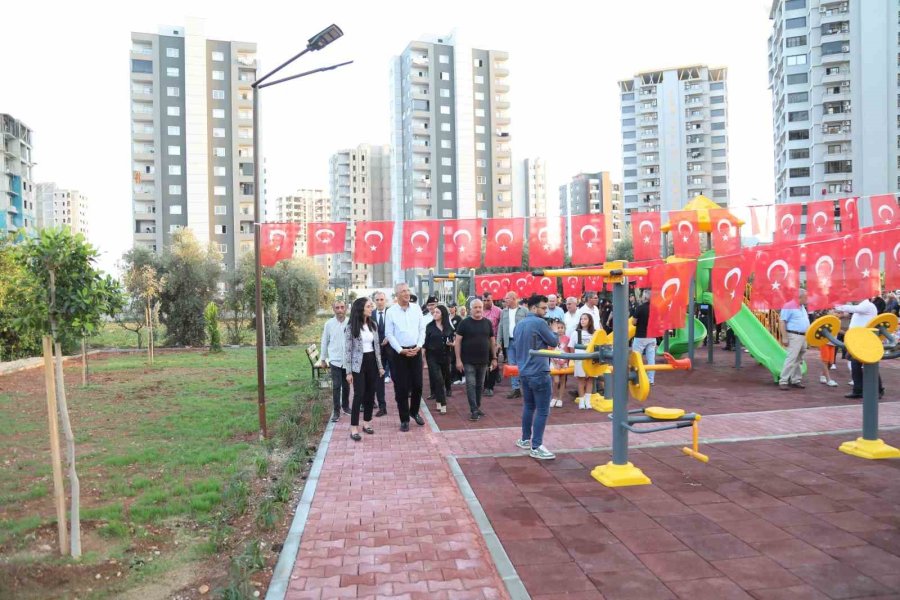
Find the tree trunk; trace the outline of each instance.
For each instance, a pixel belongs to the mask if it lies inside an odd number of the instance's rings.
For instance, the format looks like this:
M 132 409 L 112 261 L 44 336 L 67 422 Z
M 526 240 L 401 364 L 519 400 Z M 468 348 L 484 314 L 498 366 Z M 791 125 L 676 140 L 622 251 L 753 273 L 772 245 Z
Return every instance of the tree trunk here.
M 82 386 L 86 386 L 88 377 L 88 370 L 87 357 L 86 342 L 84 337 L 82 337 L 81 340 L 82 366 Z
M 46 395 L 47 399 L 49 428 L 54 495 L 54 502 L 58 524 L 58 537 L 61 556 L 68 554 L 68 537 L 66 524 L 65 501 L 65 490 L 63 481 L 59 433 L 59 422 L 54 369 L 52 338 L 46 334 L 43 338 L 43 345 Z

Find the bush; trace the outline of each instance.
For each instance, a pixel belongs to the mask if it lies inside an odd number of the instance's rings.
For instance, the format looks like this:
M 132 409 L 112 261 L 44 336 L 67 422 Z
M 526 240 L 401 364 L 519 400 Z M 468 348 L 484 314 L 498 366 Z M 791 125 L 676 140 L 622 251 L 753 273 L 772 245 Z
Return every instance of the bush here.
M 222 352 L 221 337 L 218 322 L 218 309 L 215 303 L 209 302 L 204 311 L 204 318 L 206 326 L 206 332 L 209 340 L 210 350 L 213 352 Z
M 279 262 L 276 266 L 266 270 L 266 275 L 274 280 L 277 288 L 277 320 L 282 344 L 289 345 L 297 342 L 296 330 L 314 319 L 317 310 L 326 301 L 326 288 L 325 281 L 320 272 L 309 259 L 295 259 Z

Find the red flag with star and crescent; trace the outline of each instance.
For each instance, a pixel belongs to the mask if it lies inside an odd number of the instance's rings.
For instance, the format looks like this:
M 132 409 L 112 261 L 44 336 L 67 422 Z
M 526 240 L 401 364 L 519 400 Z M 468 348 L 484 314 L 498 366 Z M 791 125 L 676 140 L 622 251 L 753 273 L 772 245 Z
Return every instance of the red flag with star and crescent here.
M 884 194 L 870 197 L 870 203 L 872 218 L 872 225 L 874 229 L 880 230 L 894 228 L 900 225 L 900 220 L 898 220 L 898 208 L 897 199 L 894 194 Z
M 751 291 L 751 308 L 755 310 L 780 310 L 789 301 L 797 299 L 797 292 L 799 288 L 799 250 L 796 246 L 777 244 L 771 244 L 754 248 L 755 259 L 753 267 L 754 280 Z
M 832 307 L 841 300 L 840 295 L 843 279 L 841 260 L 842 243 L 840 239 L 833 239 L 825 241 L 818 241 L 807 244 L 806 249 L 806 266 L 808 298 L 807 302 L 808 310 L 820 310 Z
M 393 241 L 394 221 L 357 221 L 355 229 L 355 240 L 353 256 L 354 262 L 365 264 L 378 264 L 390 261 Z
M 663 263 L 663 259 L 655 259 L 655 260 L 635 262 L 632 262 L 627 265 L 631 268 L 646 268 L 648 271 L 647 275 L 639 276 L 634 277 L 634 283 L 637 288 L 650 288 L 651 276 L 654 267 Z
M 486 250 L 484 260 L 484 267 L 521 267 L 522 263 L 524 244 L 524 218 L 496 218 L 487 220 L 487 231 Z
M 714 300 L 716 323 L 723 323 L 738 313 L 743 303 L 744 292 L 749 276 L 749 272 L 741 255 L 731 255 L 731 256 L 717 257 L 711 272 L 711 287 Z
M 844 198 L 839 201 L 840 208 L 841 230 L 843 233 L 859 231 L 858 198 L 854 197 Z
M 564 262 L 565 222 L 562 217 L 553 217 L 547 218 L 533 217 L 528 219 L 529 235 L 528 253 L 529 257 L 529 266 L 533 268 L 550 267 L 562 267 Z
M 585 276 L 583 279 L 584 291 L 590 291 L 599 292 L 604 289 L 604 282 L 601 276 L 592 275 L 590 276 Z
M 801 227 L 802 204 L 780 204 L 775 206 L 775 224 L 773 240 L 777 244 L 797 241 L 799 238 Z
M 834 237 L 835 233 L 834 224 L 834 202 L 830 200 L 811 202 L 807 204 L 807 214 L 806 239 L 812 239 Z
M 659 212 L 631 212 L 632 225 L 633 247 L 634 261 L 659 259 L 661 255 L 661 216 Z
M 327 254 L 343 253 L 345 250 L 347 223 L 344 222 L 334 223 L 311 222 L 307 224 L 307 256 L 313 256 Z
M 673 241 L 675 255 L 684 258 L 697 258 L 700 254 L 700 235 L 698 223 L 698 213 L 695 211 L 669 211 L 669 220 L 671 227 L 670 231 Z
M 891 290 L 900 289 L 900 229 L 894 228 L 883 233 L 882 242 L 885 258 L 885 288 Z
M 657 337 L 663 335 L 667 330 L 685 327 L 687 308 L 690 290 L 690 280 L 697 262 L 691 260 L 685 261 L 680 260 L 662 264 L 652 268 L 651 275 L 651 290 L 650 309 L 647 330 L 648 337 Z
M 440 221 L 434 220 L 404 221 L 403 228 L 403 237 L 401 249 L 401 269 L 418 268 L 432 268 L 436 266 L 437 260 L 437 251 L 440 234 Z
M 297 223 L 262 223 L 260 230 L 260 264 L 264 267 L 270 267 L 282 260 L 288 260 L 293 257 L 294 247 L 299 226 Z
M 573 215 L 571 219 L 572 265 L 597 265 L 606 262 L 605 221 L 604 214 L 591 214 Z
M 501 297 L 509 291 L 510 287 L 510 276 L 506 274 L 492 275 L 477 275 L 475 279 L 475 288 L 480 296 L 489 292 L 495 298 Z
M 552 294 L 557 295 L 559 294 L 558 285 L 558 277 L 541 276 L 543 277 L 534 277 L 533 280 L 532 289 L 534 294 L 548 295 Z
M 709 215 L 711 226 L 711 232 L 713 248 L 717 257 L 739 254 L 741 249 L 741 240 L 736 217 L 727 209 L 709 209 Z
M 582 295 L 583 289 L 583 278 L 576 276 L 564 276 L 562 279 L 562 284 L 563 294 L 565 298 L 573 297 L 578 298 Z
M 442 221 L 443 234 L 444 266 L 447 269 L 476 268 L 481 266 L 481 223 L 479 219 L 463 219 L 459 220 L 450 220 Z
M 510 274 L 510 290 L 516 292 L 518 298 L 528 298 L 533 292 L 533 286 L 534 278 L 532 274 L 528 272 L 520 272 L 516 273 Z
M 840 302 L 859 301 L 879 294 L 880 279 L 880 257 L 882 242 L 882 232 L 868 231 L 857 232 L 844 237 L 843 242 L 844 274 L 846 288 Z M 886 254 L 886 277 L 891 259 L 889 250 Z

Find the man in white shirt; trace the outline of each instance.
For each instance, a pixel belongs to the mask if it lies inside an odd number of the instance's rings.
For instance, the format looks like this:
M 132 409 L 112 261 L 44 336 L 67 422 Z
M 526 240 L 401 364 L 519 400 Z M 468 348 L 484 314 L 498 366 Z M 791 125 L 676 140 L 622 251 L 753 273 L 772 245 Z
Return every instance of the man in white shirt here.
M 876 307 L 869 299 L 865 299 L 855 305 L 846 304 L 836 306 L 835 310 L 841 313 L 850 314 L 851 318 L 848 329 L 864 327 L 878 314 Z M 852 391 L 844 397 L 847 398 L 862 398 L 863 386 L 863 364 L 853 358 L 851 353 Z M 883 396 L 884 390 L 880 375 L 879 376 L 879 397 Z
M 570 297 L 566 299 L 566 311 L 563 317 L 563 321 L 565 325 L 566 336 L 570 338 L 577 327 L 580 316 L 578 313 L 577 299 L 574 297 Z
M 401 423 L 400 430 L 404 432 L 409 431 L 409 421 L 411 417 L 420 426 L 424 425 L 424 420 L 419 414 L 423 383 L 422 348 L 425 336 L 425 325 L 422 312 L 418 305 L 410 303 L 411 294 L 408 284 L 404 282 L 396 284 L 395 289 L 396 303 L 386 311 L 385 335 L 392 350 L 391 372 L 395 388 L 395 396 Z
M 389 363 L 389 348 L 387 339 L 385 333 L 387 303 L 386 294 L 380 291 L 376 291 L 372 297 L 377 309 L 373 312 L 372 317 L 375 321 L 381 343 L 381 348 L 377 350 L 381 353 L 381 361 L 385 372 L 384 376 L 378 378 L 378 382 L 376 388 L 376 397 L 378 409 L 374 416 L 379 417 L 387 415 L 385 395 L 385 384 L 391 381 L 390 376 Z
M 332 423 L 339 421 L 342 409 L 345 414 L 350 414 L 349 395 L 350 387 L 346 379 L 347 372 L 343 364 L 345 340 L 345 332 L 348 321 L 346 317 L 346 304 L 341 300 L 336 300 L 333 304 L 334 317 L 325 322 L 320 345 L 320 363 L 322 367 L 329 366 L 332 378 L 333 400 L 333 413 L 331 419 Z
M 529 311 L 523 307 L 519 306 L 515 292 L 509 291 L 505 298 L 505 307 L 502 311 L 499 323 L 497 341 L 502 345 L 507 364 L 516 366 L 516 358 L 512 349 L 516 325 L 529 315 Z M 521 397 L 520 382 L 519 377 L 513 376 L 510 380 L 512 390 L 506 397 L 511 399 Z
M 592 316 L 595 331 L 602 327 L 600 312 L 598 307 L 599 299 L 597 292 L 589 291 L 585 293 L 585 302 L 583 306 L 576 311 L 577 319 L 580 319 L 581 314 L 587 313 Z
M 547 296 L 548 300 L 548 308 L 545 314 L 545 319 L 548 320 L 555 318 L 562 321 L 564 317 L 564 311 L 558 304 L 558 297 L 554 294 L 550 294 Z

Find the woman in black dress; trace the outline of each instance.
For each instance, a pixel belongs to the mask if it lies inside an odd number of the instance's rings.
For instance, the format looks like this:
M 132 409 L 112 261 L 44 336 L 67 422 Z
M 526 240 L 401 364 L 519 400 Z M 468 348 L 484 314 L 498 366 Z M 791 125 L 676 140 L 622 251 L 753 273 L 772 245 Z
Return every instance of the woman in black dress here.
M 448 309 L 443 305 L 437 305 L 432 312 L 433 319 L 426 327 L 424 344 L 425 356 L 429 374 L 429 378 L 433 383 L 438 409 L 441 414 L 446 414 L 446 398 L 451 395 L 450 357 L 454 334 L 454 330 L 451 324 Z

